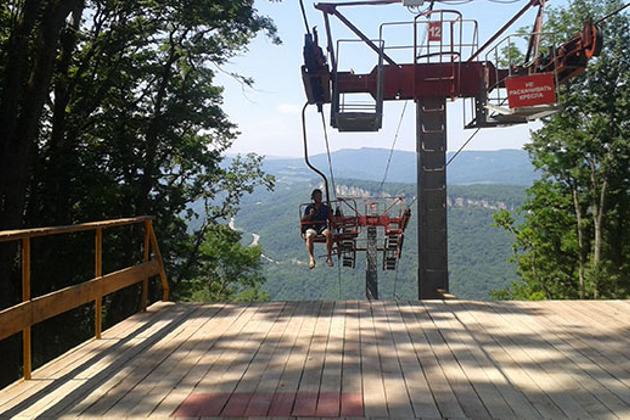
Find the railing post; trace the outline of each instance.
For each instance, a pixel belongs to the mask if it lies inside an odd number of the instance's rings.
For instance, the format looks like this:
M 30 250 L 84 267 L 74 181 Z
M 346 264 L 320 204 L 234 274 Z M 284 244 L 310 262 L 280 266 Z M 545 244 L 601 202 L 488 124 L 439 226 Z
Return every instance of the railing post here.
M 95 247 L 95 277 L 102 277 L 102 228 L 96 228 Z M 95 338 L 100 340 L 102 331 L 102 296 L 99 292 L 95 302 Z
M 150 231 L 151 225 L 150 227 L 151 221 L 145 221 L 144 224 L 144 262 L 148 262 L 150 257 Z M 142 310 L 146 311 L 147 307 L 148 293 L 148 283 L 149 279 L 148 277 L 143 280 L 142 289 Z
M 31 278 L 30 263 L 31 258 L 30 254 L 30 237 L 22 238 L 22 293 L 23 303 L 30 300 L 31 291 L 30 276 Z M 32 364 L 31 363 L 31 327 L 29 326 L 23 330 L 23 357 L 24 379 L 27 380 L 31 379 Z
M 164 268 L 163 262 L 156 237 L 152 225 L 152 221 L 148 221 L 148 226 L 150 235 L 151 245 L 156 258 L 160 265 L 160 275 L 163 288 L 163 301 L 168 301 L 169 297 L 169 288 Z

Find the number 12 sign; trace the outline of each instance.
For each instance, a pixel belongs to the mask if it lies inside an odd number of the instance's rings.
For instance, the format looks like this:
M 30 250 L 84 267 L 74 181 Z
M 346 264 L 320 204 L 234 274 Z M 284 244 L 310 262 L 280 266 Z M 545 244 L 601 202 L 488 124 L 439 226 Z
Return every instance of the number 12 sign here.
M 433 41 L 440 42 L 442 39 L 442 27 L 441 22 L 429 22 L 428 31 L 428 41 L 433 42 Z

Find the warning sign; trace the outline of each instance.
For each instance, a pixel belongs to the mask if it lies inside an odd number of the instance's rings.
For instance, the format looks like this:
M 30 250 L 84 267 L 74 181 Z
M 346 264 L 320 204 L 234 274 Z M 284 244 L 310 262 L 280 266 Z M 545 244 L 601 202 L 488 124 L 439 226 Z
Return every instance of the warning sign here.
M 556 103 L 556 94 L 554 78 L 552 73 L 543 73 L 534 75 L 510 78 L 505 80 L 508 96 L 509 107 L 514 108 L 529 107 L 537 105 L 550 104 Z

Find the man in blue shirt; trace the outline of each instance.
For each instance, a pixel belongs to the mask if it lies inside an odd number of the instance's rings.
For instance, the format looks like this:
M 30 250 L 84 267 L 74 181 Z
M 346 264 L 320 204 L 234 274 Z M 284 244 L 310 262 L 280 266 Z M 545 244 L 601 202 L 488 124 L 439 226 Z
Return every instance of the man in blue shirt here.
M 313 202 L 306 207 L 302 221 L 311 223 L 303 223 L 303 230 L 305 234 L 306 245 L 309 256 L 309 269 L 315 268 L 315 261 L 313 252 L 314 244 L 314 238 L 318 235 L 322 235 L 326 237 L 327 260 L 326 262 L 329 267 L 333 267 L 332 255 L 332 234 L 328 222 L 332 222 L 332 212 L 327 205 L 322 203 L 322 191 L 319 189 L 314 189 L 311 195 Z

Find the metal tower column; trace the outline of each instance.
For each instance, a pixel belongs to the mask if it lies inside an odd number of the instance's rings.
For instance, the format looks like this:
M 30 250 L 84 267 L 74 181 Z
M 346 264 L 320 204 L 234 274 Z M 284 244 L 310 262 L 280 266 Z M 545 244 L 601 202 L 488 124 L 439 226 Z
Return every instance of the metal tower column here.
M 367 231 L 366 263 L 366 298 L 369 300 L 378 300 L 377 261 L 377 228 L 374 226 L 368 226 Z
M 423 97 L 416 100 L 417 131 L 416 135 L 418 216 L 418 299 L 431 299 L 442 298 L 439 290 L 449 292 L 447 253 L 446 174 L 446 97 Z

